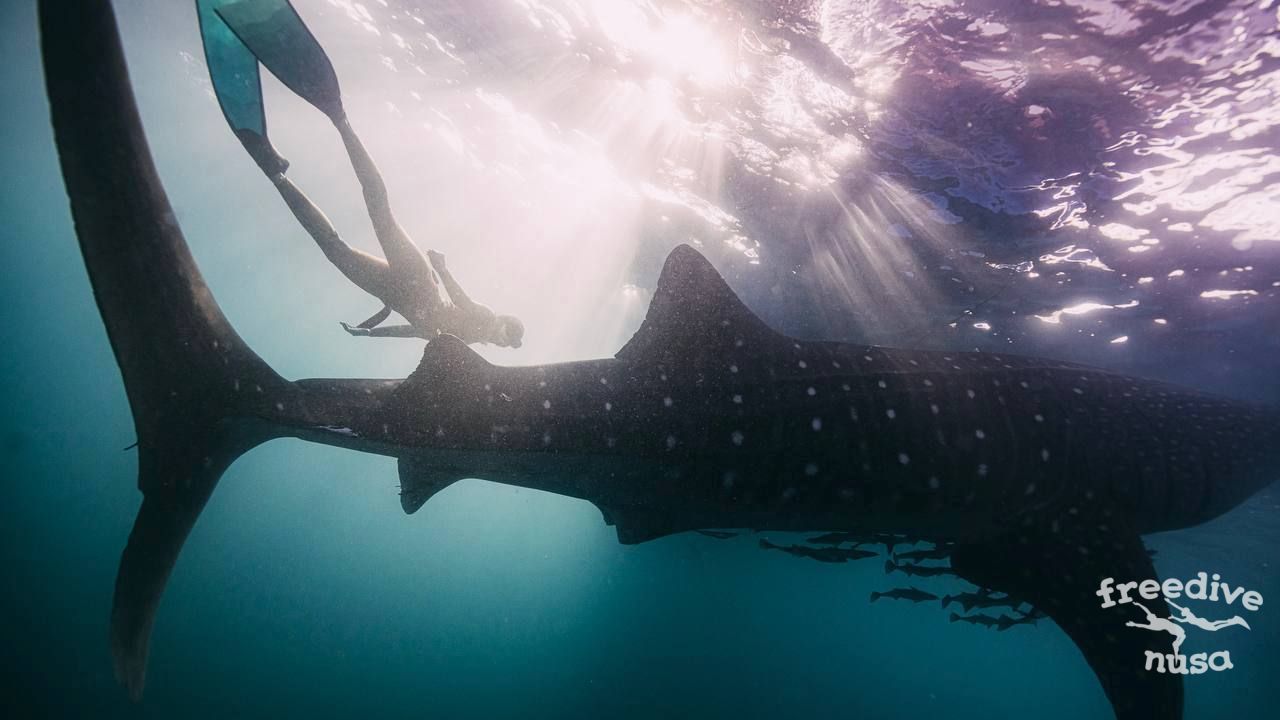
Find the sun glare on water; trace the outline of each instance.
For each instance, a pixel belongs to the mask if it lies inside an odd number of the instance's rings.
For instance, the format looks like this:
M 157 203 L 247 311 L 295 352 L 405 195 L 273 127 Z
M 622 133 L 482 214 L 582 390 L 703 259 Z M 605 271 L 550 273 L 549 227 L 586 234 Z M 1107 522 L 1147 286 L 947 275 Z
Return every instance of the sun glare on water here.
M 698 19 L 688 14 L 664 12 L 647 4 L 620 2 L 613 0 L 591 0 L 590 9 L 600 29 L 621 51 L 654 68 L 669 79 L 687 79 L 705 88 L 723 87 L 732 79 L 734 69 L 726 49 L 726 42 Z

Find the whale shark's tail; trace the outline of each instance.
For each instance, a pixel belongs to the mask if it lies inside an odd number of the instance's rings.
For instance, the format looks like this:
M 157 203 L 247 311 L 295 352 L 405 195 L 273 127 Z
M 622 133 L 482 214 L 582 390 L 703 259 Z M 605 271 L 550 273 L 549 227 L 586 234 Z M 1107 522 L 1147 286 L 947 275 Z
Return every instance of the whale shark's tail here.
M 142 691 L 151 630 L 160 596 L 181 546 L 222 473 L 241 453 L 276 434 L 265 420 L 280 419 L 285 405 L 297 397 L 296 387 L 278 375 L 244 343 L 221 312 L 200 275 L 169 204 L 150 155 L 132 93 L 112 9 L 108 0 L 85 0 L 70 14 L 62 4 L 43 0 L 39 5 L 39 22 L 53 128 L 77 234 L 88 273 L 123 379 L 136 427 L 140 489 L 145 497 L 121 561 L 111 620 L 111 645 L 118 677 L 136 699 Z

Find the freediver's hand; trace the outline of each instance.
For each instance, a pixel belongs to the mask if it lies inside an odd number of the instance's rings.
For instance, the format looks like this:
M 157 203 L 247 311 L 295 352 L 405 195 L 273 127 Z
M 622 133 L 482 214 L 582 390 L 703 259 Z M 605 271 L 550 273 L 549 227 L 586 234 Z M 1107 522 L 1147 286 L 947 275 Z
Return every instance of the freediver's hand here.
M 367 337 L 371 335 L 370 329 L 366 328 L 354 327 L 344 322 L 340 322 L 341 327 L 350 335 L 360 337 L 360 336 Z

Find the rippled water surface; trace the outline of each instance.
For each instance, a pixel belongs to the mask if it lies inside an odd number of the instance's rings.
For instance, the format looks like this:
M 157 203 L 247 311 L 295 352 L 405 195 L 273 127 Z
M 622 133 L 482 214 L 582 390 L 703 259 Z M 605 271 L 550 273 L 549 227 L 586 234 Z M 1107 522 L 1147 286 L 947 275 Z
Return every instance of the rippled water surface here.
M 501 225 L 608 251 L 599 264 L 641 278 L 674 242 L 697 241 L 740 278 L 739 286 L 769 314 L 817 334 L 905 343 L 936 342 L 1085 357 L 1120 365 L 1194 366 L 1200 383 L 1228 384 L 1227 372 L 1249 373 L 1248 361 L 1232 356 L 1275 340 L 1259 330 L 1275 322 L 1280 204 L 1277 157 L 1278 9 L 1269 2 L 575 2 L 486 0 L 482 2 L 331 4 L 314 11 L 347 34 L 381 114 L 420 142 L 437 146 L 492 192 L 521 200 Z M 1221 358 L 1210 369 L 1200 359 L 1208 342 Z M 1256 371 L 1256 381 L 1275 389 L 1274 373 Z M 529 252 L 546 253 L 546 243 L 529 242 Z

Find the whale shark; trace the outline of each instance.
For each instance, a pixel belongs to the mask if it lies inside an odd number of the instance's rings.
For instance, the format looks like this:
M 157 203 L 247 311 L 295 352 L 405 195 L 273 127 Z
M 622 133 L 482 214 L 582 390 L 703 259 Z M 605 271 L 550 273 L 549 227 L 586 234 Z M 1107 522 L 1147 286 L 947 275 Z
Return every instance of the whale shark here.
M 288 437 L 397 458 L 403 511 L 411 513 L 459 478 L 477 478 L 584 499 L 597 506 L 621 543 L 636 544 L 682 532 L 720 528 L 897 536 L 949 546 L 952 571 L 980 587 L 1017 597 L 1047 615 L 1071 638 L 1097 676 L 1119 719 L 1182 717 L 1181 677 L 1143 671 L 1143 652 L 1165 650 L 1155 634 L 1133 629 L 1100 608 L 1093 590 L 1104 577 L 1158 577 L 1140 536 L 1204 523 L 1236 506 L 1280 475 L 1280 416 L 1275 409 L 1071 363 L 1005 354 L 907 349 L 791 338 L 774 330 L 744 305 L 711 264 L 691 246 L 675 247 L 664 264 L 642 327 L 613 357 L 522 367 L 495 366 L 449 335 L 428 343 L 419 366 L 404 379 L 283 379 L 238 336 L 200 274 L 150 156 L 109 0 L 85 0 L 72 15 L 50 0 L 39 0 L 42 52 L 54 135 L 81 253 L 125 387 L 137 434 L 139 512 L 121 558 L 111 613 L 110 645 L 117 676 L 135 700 L 143 693 L 150 636 L 167 578 L 222 473 L 238 456 L 273 438 Z

